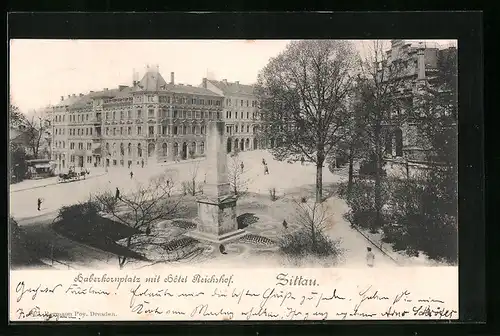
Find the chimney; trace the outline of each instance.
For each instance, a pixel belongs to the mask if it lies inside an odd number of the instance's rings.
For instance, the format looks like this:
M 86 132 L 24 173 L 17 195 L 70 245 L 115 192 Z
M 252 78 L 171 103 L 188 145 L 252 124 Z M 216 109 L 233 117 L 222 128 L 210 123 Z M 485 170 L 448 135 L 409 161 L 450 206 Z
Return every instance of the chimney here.
M 64 96 L 61 96 L 61 101 L 65 100 L 64 99 Z
M 68 95 L 68 98 L 71 98 L 71 95 Z
M 77 95 L 73 94 L 72 93 L 72 97 L 75 97 Z
M 104 91 L 108 91 L 108 88 L 104 88 Z
M 174 72 L 171 72 L 171 76 L 169 77 L 171 77 L 170 82 L 170 84 L 175 84 L 174 76 Z
M 227 79 L 224 79 L 222 80 L 225 85 L 227 85 Z
M 239 81 L 235 81 L 235 84 L 238 85 L 239 85 Z
M 94 93 L 95 92 L 91 90 L 90 93 Z
M 203 82 L 202 87 L 206 89 L 207 87 L 207 78 L 203 78 Z
M 80 93 L 79 96 L 82 97 L 85 95 L 82 93 Z

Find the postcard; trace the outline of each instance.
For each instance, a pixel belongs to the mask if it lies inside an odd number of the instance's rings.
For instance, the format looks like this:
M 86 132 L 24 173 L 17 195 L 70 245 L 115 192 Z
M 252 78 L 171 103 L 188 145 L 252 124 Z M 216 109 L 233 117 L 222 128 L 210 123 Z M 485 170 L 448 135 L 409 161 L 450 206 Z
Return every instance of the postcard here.
M 11 322 L 48 321 L 126 321 L 389 320 L 403 319 L 458 320 L 458 174 L 457 145 L 458 95 L 457 40 L 57 40 L 15 39 L 10 42 L 9 168 L 9 251 L 10 257 L 9 316 Z

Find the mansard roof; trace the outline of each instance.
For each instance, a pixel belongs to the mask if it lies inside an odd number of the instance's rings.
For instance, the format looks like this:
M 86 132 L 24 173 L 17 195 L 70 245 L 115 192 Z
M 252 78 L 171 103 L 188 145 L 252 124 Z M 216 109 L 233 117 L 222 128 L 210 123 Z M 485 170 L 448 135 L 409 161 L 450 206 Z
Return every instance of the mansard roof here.
M 226 95 L 235 95 L 239 94 L 250 95 L 255 95 L 255 90 L 253 85 L 239 84 L 241 83 L 236 82 L 232 82 L 212 80 L 208 80 L 208 81 L 219 89 Z

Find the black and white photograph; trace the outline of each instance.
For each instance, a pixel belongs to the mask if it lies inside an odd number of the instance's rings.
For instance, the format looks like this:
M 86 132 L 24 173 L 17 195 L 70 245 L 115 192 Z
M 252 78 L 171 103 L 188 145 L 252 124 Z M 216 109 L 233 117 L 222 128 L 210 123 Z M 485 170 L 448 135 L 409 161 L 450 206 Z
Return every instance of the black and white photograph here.
M 118 271 L 157 270 L 190 267 L 201 269 L 306 268 L 349 268 L 458 267 L 458 40 L 416 40 L 412 39 L 362 40 L 66 40 L 15 39 L 10 41 L 9 154 L 9 249 L 11 270 L 114 270 Z

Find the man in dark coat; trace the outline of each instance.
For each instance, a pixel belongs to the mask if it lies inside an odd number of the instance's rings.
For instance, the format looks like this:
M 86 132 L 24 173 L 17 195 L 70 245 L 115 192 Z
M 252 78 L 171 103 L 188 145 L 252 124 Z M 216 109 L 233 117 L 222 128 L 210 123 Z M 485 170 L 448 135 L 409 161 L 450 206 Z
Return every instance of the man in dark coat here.
M 282 224 L 285 230 L 286 229 L 288 228 L 288 224 L 285 219 Z
M 222 244 L 219 245 L 219 250 L 221 254 L 227 254 L 226 249 L 225 251 L 225 246 Z
M 117 186 L 116 189 L 115 198 L 117 201 L 120 197 L 120 192 Z

